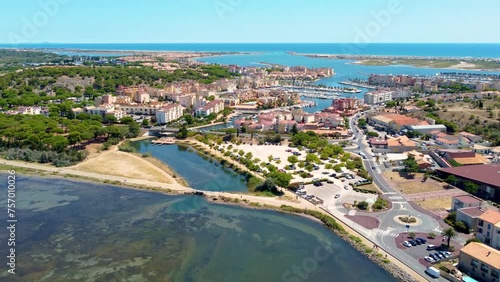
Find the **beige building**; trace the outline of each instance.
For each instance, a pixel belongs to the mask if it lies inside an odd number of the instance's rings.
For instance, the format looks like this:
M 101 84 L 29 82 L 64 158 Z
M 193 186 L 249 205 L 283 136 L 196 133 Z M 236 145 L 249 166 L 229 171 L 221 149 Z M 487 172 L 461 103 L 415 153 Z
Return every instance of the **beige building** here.
M 488 245 L 496 249 L 500 249 L 500 212 L 495 210 L 488 210 L 479 217 L 477 227 L 476 238 Z
M 458 267 L 463 272 L 480 281 L 497 282 L 499 281 L 500 262 L 500 251 L 494 249 L 481 243 L 471 242 L 460 250 L 459 263 Z

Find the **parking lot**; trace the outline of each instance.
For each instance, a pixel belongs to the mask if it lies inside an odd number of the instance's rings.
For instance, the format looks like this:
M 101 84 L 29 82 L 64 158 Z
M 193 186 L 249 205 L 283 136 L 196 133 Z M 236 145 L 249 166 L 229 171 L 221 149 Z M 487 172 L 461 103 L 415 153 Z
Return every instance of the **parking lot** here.
M 414 258 L 418 261 L 425 266 L 430 266 L 434 264 L 423 259 L 431 254 L 435 254 L 443 251 L 439 248 L 443 242 L 443 236 L 437 236 L 433 239 L 427 237 L 429 233 L 416 233 L 416 237 L 425 239 L 427 241 L 425 243 L 418 245 L 409 247 L 403 245 L 404 241 L 409 241 L 413 239 L 409 238 L 407 233 L 401 233 L 396 239 L 395 237 L 397 247 Z M 450 253 L 448 257 L 443 257 L 439 258 L 434 262 L 439 262 L 446 261 L 457 256 L 458 256 L 461 245 L 457 243 L 452 241 L 452 245 L 456 248 L 454 252 Z M 430 244 L 436 246 L 436 249 L 432 250 L 428 250 L 427 248 Z
M 322 186 L 316 186 L 312 184 L 305 185 L 304 188 L 306 195 L 312 195 L 322 200 L 323 200 L 323 205 L 328 209 L 334 209 L 344 203 L 352 203 L 355 201 L 359 202 L 363 201 L 367 201 L 368 203 L 372 203 L 377 199 L 377 195 L 373 194 L 369 194 L 357 192 L 352 190 L 352 186 L 346 189 L 337 185 L 324 182 Z

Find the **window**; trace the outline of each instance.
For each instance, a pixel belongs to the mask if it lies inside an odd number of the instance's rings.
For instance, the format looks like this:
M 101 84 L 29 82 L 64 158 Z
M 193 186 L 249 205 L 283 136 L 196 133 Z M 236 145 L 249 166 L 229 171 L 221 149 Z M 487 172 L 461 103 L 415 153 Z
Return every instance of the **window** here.
M 481 264 L 481 271 L 488 273 L 487 272 L 489 271 L 489 267 L 487 265 L 483 264 Z
M 482 228 L 478 228 L 478 233 L 481 233 L 482 235 L 483 231 Z
M 483 224 L 484 221 L 483 220 L 479 220 L 478 225 L 479 226 L 481 226 L 482 228 Z
M 498 278 L 499 276 L 498 271 L 497 270 L 493 270 L 492 268 L 491 272 L 491 276 L 495 278 Z
M 478 265 L 478 261 L 473 259 L 471 260 L 471 264 L 473 267 L 477 267 Z

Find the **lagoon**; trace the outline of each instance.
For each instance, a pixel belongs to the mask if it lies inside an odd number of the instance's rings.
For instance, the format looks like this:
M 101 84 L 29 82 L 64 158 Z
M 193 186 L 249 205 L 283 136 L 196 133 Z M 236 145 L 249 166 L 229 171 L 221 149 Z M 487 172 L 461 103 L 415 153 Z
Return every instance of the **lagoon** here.
M 248 191 L 244 177 L 238 174 L 232 170 L 224 167 L 214 160 L 197 152 L 193 149 L 189 147 L 180 145 L 155 145 L 151 144 L 151 140 L 141 140 L 143 141 L 131 142 L 131 146 L 135 148 L 137 152 L 142 153 L 150 152 L 153 157 L 158 159 L 174 170 L 176 174 L 186 180 L 191 188 L 206 191 L 229 191 L 246 192 Z
M 106 185 L 18 175 L 17 184 L 17 212 L 20 222 L 17 234 L 17 272 L 15 276 L 7 274 L 4 269 L 0 274 L 0 281 L 125 281 L 223 282 L 228 281 L 332 281 L 333 276 L 336 281 L 397 281 L 380 267 L 369 260 L 344 241 L 317 222 L 304 218 L 272 211 L 256 210 L 210 203 L 198 196 L 170 196 L 156 193 L 124 189 Z M 0 242 L 6 242 L 6 232 L 0 232 Z M 6 222 L 6 213 L 0 213 L 2 225 Z M 1 244 L 0 251 L 5 254 L 6 244 Z M 5 197 L 1 197 L 0 205 L 6 206 Z M 6 194 L 6 187 L 2 184 L 0 193 Z M 6 183 L 6 175 L 1 175 L 2 183 Z

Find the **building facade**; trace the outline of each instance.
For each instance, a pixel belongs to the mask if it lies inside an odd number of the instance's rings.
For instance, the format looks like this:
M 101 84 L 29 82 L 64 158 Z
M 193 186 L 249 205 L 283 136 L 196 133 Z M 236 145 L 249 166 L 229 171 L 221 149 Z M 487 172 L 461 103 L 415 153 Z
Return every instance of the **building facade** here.
M 170 104 L 168 105 L 163 107 L 157 110 L 155 114 L 157 123 L 162 124 L 162 125 L 180 118 L 183 116 L 185 108 L 182 105 L 178 104 Z
M 500 251 L 494 249 L 481 243 L 471 242 L 460 250 L 459 260 L 459 264 L 458 266 L 461 271 L 480 281 L 497 282 L 499 281 L 500 262 Z

